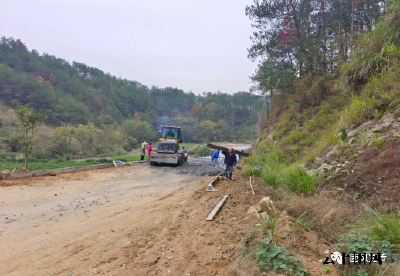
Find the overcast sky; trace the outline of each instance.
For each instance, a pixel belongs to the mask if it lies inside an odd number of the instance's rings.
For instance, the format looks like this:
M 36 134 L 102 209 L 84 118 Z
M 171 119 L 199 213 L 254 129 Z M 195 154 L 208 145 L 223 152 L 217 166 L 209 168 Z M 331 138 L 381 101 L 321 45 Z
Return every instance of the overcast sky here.
M 81 62 L 119 77 L 135 80 L 149 86 L 153 85 L 161 87 L 172 86 L 198 94 L 205 91 L 233 93 L 239 91 L 248 91 L 250 84 L 249 76 L 254 72 L 256 65 L 247 58 L 247 49 L 251 45 L 250 36 L 252 32 L 251 22 L 245 15 L 245 8 L 252 0 L 81 0 L 0 0 L 0 36 L 19 38 L 31 49 L 35 49 L 41 53 L 48 53 L 67 60 Z

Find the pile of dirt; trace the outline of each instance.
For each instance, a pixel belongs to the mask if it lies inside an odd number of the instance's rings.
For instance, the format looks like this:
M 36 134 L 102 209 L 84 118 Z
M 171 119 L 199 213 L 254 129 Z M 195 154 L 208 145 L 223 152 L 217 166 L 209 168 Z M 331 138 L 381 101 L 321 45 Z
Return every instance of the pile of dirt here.
M 5 174 L 19 173 L 24 172 L 28 172 L 32 170 L 21 169 L 17 169 L 19 170 L 12 171 L 8 170 L 4 170 L 0 172 L 0 180 L 3 180 Z
M 4 175 L 6 174 L 10 174 L 13 172 L 9 170 L 4 170 L 0 172 L 0 180 L 2 180 Z
M 15 173 L 28 172 L 32 170 L 26 169 L 19 169 L 13 172 Z

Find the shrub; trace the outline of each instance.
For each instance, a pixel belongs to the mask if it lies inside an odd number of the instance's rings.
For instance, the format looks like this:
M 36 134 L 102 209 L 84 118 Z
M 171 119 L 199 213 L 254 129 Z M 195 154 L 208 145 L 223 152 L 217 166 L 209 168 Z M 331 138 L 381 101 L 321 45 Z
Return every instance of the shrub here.
M 360 234 L 355 233 L 357 232 L 353 232 L 349 234 L 344 234 L 339 236 L 339 243 L 334 244 L 337 250 L 346 250 L 347 254 L 360 253 L 365 253 L 367 254 L 380 252 L 381 253 L 385 253 L 389 259 L 385 262 L 390 262 L 397 261 L 400 257 L 394 252 L 392 244 L 386 241 L 377 241 L 370 237 Z
M 374 137 L 372 141 L 373 145 L 378 149 L 380 149 L 384 147 L 386 142 L 386 138 L 378 133 L 374 133 Z
M 352 94 L 351 98 L 351 102 L 350 106 L 346 107 L 342 113 L 339 122 L 339 126 L 342 128 L 347 128 L 353 125 L 359 125 L 365 121 L 369 119 L 373 119 L 375 116 L 375 110 L 377 106 L 377 101 L 375 97 L 370 98 L 368 97 L 362 97 Z
M 129 151 L 133 149 L 138 147 L 139 145 L 139 144 L 136 138 L 134 138 L 130 136 L 128 137 L 127 138 L 128 143 L 125 146 L 125 150 Z
M 369 236 L 379 241 L 387 241 L 392 244 L 395 249 L 400 251 L 400 211 L 391 209 L 388 211 L 385 210 L 381 204 L 381 212 L 368 206 L 364 204 L 362 204 L 367 214 L 367 216 L 361 223 Z
M 9 144 L 11 152 L 19 152 L 22 148 L 22 142 L 21 144 L 22 138 L 20 136 L 14 135 L 9 138 Z
M 294 275 L 304 276 L 309 274 L 308 270 L 306 270 L 301 262 L 300 262 L 298 257 L 291 256 L 289 252 L 285 249 L 272 243 L 271 239 L 267 238 L 267 239 L 262 240 L 260 244 L 256 250 L 256 261 L 260 267 L 261 271 L 265 272 L 270 271 L 285 271 L 289 272 Z
M 306 134 L 300 130 L 293 130 L 295 131 L 291 131 L 287 136 L 282 139 L 282 143 L 289 143 L 294 144 L 298 142 L 306 137 Z
M 343 128 L 341 129 L 340 140 L 345 141 L 346 141 L 348 136 L 347 132 L 345 128 Z
M 286 172 L 285 173 L 285 180 L 286 184 L 294 190 L 303 192 L 306 194 L 312 194 L 319 183 L 322 179 L 322 177 L 314 174 L 310 174 L 307 170 L 302 167 L 297 165 L 293 165 L 293 166 L 287 168 Z
M 244 175 L 249 176 L 261 176 L 262 174 L 262 170 L 257 168 L 252 167 L 245 169 L 243 172 Z
M 310 132 L 314 129 L 318 127 L 319 123 L 316 119 L 317 118 L 313 118 L 308 120 L 304 123 L 304 128 L 306 132 Z
M 210 156 L 211 152 L 210 148 L 208 148 L 204 146 L 199 146 L 195 149 L 195 153 L 199 156 Z
M 277 167 L 271 167 L 271 166 L 269 167 L 263 171 L 262 176 L 263 181 L 265 184 L 273 186 L 277 186 L 282 183 L 282 176 L 279 170 L 281 170 Z

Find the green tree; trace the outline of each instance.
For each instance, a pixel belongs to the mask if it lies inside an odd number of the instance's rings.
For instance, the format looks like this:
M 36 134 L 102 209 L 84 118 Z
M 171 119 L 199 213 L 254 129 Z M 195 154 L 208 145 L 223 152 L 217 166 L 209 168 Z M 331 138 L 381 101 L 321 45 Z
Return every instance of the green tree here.
M 29 104 L 23 105 L 14 101 L 12 103 L 12 109 L 17 116 L 19 122 L 22 138 L 23 151 L 25 160 L 25 169 L 28 170 L 28 158 L 32 151 L 35 142 L 34 139 L 38 126 L 42 125 L 45 121 L 50 115 L 52 111 L 35 111 L 29 108 Z
M 211 141 L 211 139 L 215 139 L 216 134 L 218 133 L 219 134 L 221 133 L 219 129 L 217 132 L 217 127 L 215 123 L 211 121 L 207 120 L 205 121 L 201 121 L 196 127 L 197 135 L 198 140 L 207 142 L 207 143 Z
M 98 125 L 102 128 L 103 128 L 114 125 L 115 123 L 114 119 L 109 115 L 105 115 L 105 116 L 98 117 Z
M 144 121 L 138 121 L 131 119 L 130 119 L 123 121 L 122 128 L 127 137 L 131 137 L 134 138 L 140 143 L 144 141 L 150 141 L 154 140 L 157 136 L 155 131 L 152 125 Z
M 96 130 L 94 137 L 94 142 L 93 144 L 96 154 L 106 153 L 110 154 L 114 153 L 118 154 L 123 153 L 122 148 L 130 149 L 130 142 L 129 140 L 120 128 L 117 128 L 111 125 L 105 127 L 101 129 Z
M 93 136 L 95 132 L 95 127 L 93 123 L 89 123 L 88 125 L 84 125 L 80 124 L 73 128 L 73 136 L 79 143 L 81 147 L 81 152 L 84 154 L 88 154 L 86 153 L 90 152 L 90 147 L 93 141 Z
M 248 117 L 254 108 L 259 98 L 246 92 L 240 92 L 232 95 L 220 92 L 204 92 L 201 96 L 172 87 L 161 88 L 155 87 L 149 88 L 136 81 L 118 78 L 86 64 L 77 62 L 70 63 L 64 59 L 47 54 L 40 55 L 38 51 L 29 49 L 22 41 L 11 38 L 1 37 L 0 42 L 0 101 L 8 105 L 13 99 L 23 104 L 29 103 L 36 110 L 54 110 L 53 116 L 45 122 L 56 127 L 61 126 L 65 123 L 73 125 L 95 123 L 100 129 L 105 131 L 108 126 L 121 127 L 125 120 L 135 118 L 148 123 L 151 129 L 155 129 L 161 124 L 172 125 L 176 124 L 182 127 L 185 141 L 204 142 L 204 137 L 198 135 L 195 126 L 200 121 L 206 120 L 216 123 L 221 119 L 230 124 L 230 133 L 235 128 L 246 122 Z M 275 69 L 279 72 L 285 71 L 290 64 L 289 59 L 279 56 L 275 58 L 280 67 Z M 216 131 L 208 139 L 217 139 L 223 131 Z M 293 83 L 287 78 L 279 83 L 286 84 Z M 95 150 L 94 144 L 89 143 L 91 151 Z M 66 152 L 60 144 L 59 152 Z M 110 150 L 102 146 L 98 151 Z M 295 59 L 292 68 L 298 68 Z M 134 133 L 130 133 L 134 136 L 127 136 L 133 138 L 138 136 Z M 191 117 L 191 121 L 181 119 Z M 99 137 L 108 135 L 98 133 Z M 332 41 L 328 41 L 326 45 L 331 45 Z M 309 51 L 316 54 L 321 51 Z M 298 48 L 291 47 L 292 52 Z M 51 148 L 52 153 L 57 149 Z M 79 142 L 75 137 L 73 141 Z M 335 3 L 340 0 L 333 0 Z M 269 74 L 260 75 L 261 77 Z
M 221 132 L 221 137 L 223 141 L 225 141 L 229 139 L 230 135 L 229 130 L 229 126 L 227 122 L 222 119 L 220 119 L 217 123 L 217 127 Z
M 141 121 L 141 117 L 138 111 L 135 112 L 133 117 L 135 121 Z
M 251 79 L 256 85 L 255 87 L 252 87 L 253 90 L 260 91 L 264 94 L 268 94 L 266 93 L 272 94 L 273 91 L 277 88 L 278 80 L 278 74 L 276 66 L 276 62 L 272 59 L 268 59 L 259 63 L 258 67 L 256 70 L 255 74 L 254 74 L 250 77 Z
M 72 140 L 74 127 L 68 124 L 64 124 L 64 125 L 57 128 L 55 130 L 51 135 L 51 138 L 49 148 L 53 156 L 56 155 L 63 155 L 72 151 Z

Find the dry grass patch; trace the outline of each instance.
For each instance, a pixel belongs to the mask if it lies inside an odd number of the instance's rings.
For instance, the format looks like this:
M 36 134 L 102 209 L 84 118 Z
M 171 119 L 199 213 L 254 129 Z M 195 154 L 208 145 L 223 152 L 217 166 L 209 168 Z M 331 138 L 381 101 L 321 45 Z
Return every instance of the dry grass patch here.
M 286 209 L 289 215 L 293 217 L 298 217 L 306 212 L 306 216 L 312 219 L 315 219 L 311 227 L 311 229 L 317 232 L 319 236 L 326 238 L 329 242 L 334 242 L 345 226 L 347 221 L 353 217 L 361 213 L 362 207 L 360 204 L 343 201 L 338 200 L 331 196 L 318 194 L 311 197 L 297 196 L 291 196 L 282 201 L 275 203 L 281 209 Z
M 364 151 L 359 167 L 354 174 L 352 174 L 344 180 L 348 185 L 349 192 L 353 192 L 360 193 L 363 199 L 363 202 L 373 207 L 379 207 L 381 202 L 384 205 L 385 209 L 400 207 L 400 141 L 391 141 L 381 149 L 369 149 Z

